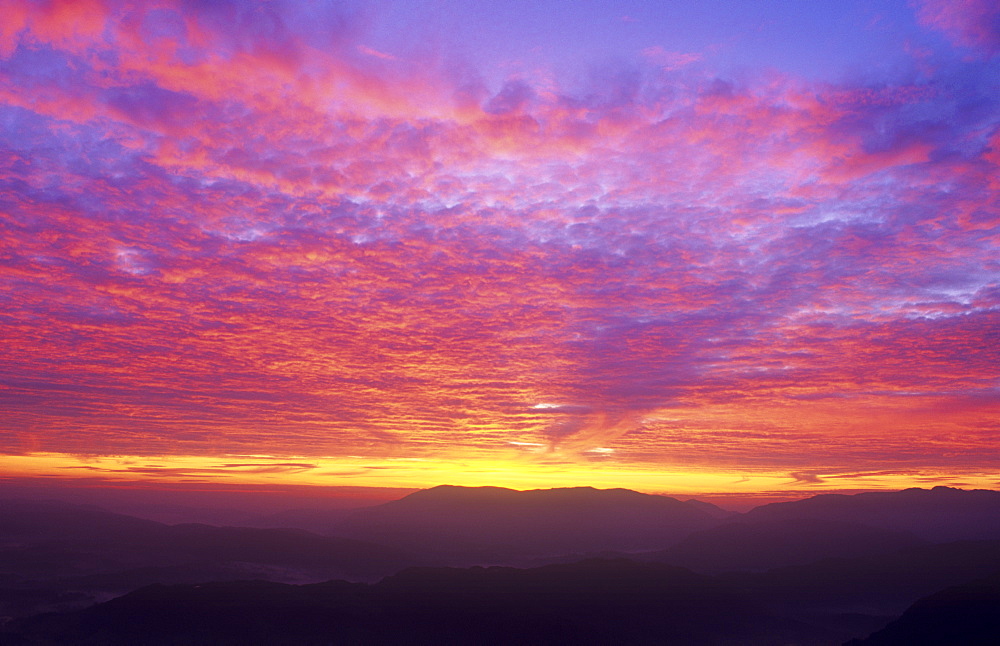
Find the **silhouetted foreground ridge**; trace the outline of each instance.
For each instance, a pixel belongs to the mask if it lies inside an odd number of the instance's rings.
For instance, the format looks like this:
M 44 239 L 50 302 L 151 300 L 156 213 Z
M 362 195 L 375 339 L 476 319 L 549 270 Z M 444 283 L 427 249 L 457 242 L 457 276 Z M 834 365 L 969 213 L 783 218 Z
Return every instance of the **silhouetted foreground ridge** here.
M 591 560 L 524 570 L 509 568 L 413 568 L 373 585 L 332 582 L 299 586 L 257 581 L 168 586 L 154 585 L 77 613 L 38 617 L 24 624 L 15 644 L 363 644 L 386 643 L 452 644 L 519 643 L 542 644 L 706 644 L 831 643 L 827 632 L 774 614 L 714 579 L 669 566 L 617 560 Z
M 941 645 L 994 646 L 1000 643 L 1000 574 L 947 589 L 919 600 L 899 618 L 865 640 L 854 640 L 847 646 L 937 646 Z

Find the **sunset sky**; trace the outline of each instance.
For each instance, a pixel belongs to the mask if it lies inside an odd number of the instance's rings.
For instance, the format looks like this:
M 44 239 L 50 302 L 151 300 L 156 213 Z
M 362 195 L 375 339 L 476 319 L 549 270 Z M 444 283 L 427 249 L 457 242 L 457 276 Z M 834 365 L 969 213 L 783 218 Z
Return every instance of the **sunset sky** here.
M 0 2 L 0 471 L 9 478 L 74 484 L 305 485 L 415 488 L 445 483 L 523 488 L 588 485 L 673 494 L 803 492 L 930 486 L 1000 487 L 1000 7 L 993 0 L 697 1 L 299 1 Z

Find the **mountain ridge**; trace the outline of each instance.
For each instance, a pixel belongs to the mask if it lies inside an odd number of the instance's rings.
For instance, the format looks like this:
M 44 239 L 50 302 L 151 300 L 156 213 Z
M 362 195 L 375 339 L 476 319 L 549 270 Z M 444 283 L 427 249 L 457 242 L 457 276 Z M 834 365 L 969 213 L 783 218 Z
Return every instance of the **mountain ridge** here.
M 822 494 L 794 501 L 771 503 L 753 508 L 742 516 L 750 522 L 761 519 L 817 519 L 853 522 L 882 528 L 908 532 L 931 542 L 946 542 L 960 540 L 1000 539 L 1000 491 L 980 489 L 965 489 L 937 486 L 931 489 L 911 488 L 893 492 L 868 492 L 849 495 L 833 493 Z
M 294 598 L 315 606 L 313 594 L 351 597 L 367 589 L 342 580 L 347 571 L 387 593 L 381 600 L 399 613 L 431 603 L 441 628 L 448 623 L 446 595 L 465 603 L 464 594 L 484 595 L 494 583 L 523 596 L 522 585 L 551 585 L 567 614 L 554 629 L 543 616 L 532 619 L 539 630 L 579 631 L 594 611 L 587 603 L 578 608 L 576 602 L 615 588 L 608 571 L 643 580 L 651 571 L 675 581 L 708 582 L 752 604 L 731 606 L 742 613 L 748 630 L 772 630 L 789 638 L 811 634 L 818 644 L 842 643 L 826 638 L 859 639 L 884 626 L 922 596 L 1000 570 L 1000 539 L 939 542 L 885 525 L 908 524 L 922 531 L 955 521 L 965 535 L 992 513 L 1000 492 L 943 488 L 822 496 L 763 506 L 753 514 L 720 514 L 694 500 L 685 501 L 627 490 L 580 487 L 518 491 L 501 487 L 472 488 L 444 485 L 380 505 L 335 513 L 339 528 L 390 539 L 387 543 L 344 536 L 325 536 L 294 528 L 221 527 L 196 523 L 169 525 L 75 504 L 0 501 L 0 615 L 23 618 L 43 612 L 75 610 L 155 583 L 176 586 L 173 590 L 231 590 L 238 600 L 249 589 L 275 592 L 277 607 L 265 604 L 248 613 L 297 612 Z M 709 608 L 697 606 L 700 584 L 676 589 L 678 599 L 705 614 Z M 681 612 L 672 628 L 641 617 L 635 620 L 686 643 L 683 634 L 671 633 L 686 621 Z M 601 553 L 620 565 L 575 566 Z M 261 579 L 259 586 L 224 586 L 220 581 Z M 487 619 L 501 631 L 510 618 L 502 613 Z M 474 624 L 479 611 L 470 605 L 462 622 Z M 637 549 L 643 544 L 655 543 L 660 552 Z M 992 535 L 989 523 L 978 528 L 979 534 Z M 288 584 L 321 586 L 294 591 Z M 173 594 L 156 587 L 145 595 Z M 694 632 L 714 629 L 700 622 Z M 130 608 L 127 601 L 109 607 Z M 854 521 L 875 518 L 871 525 Z
M 333 513 L 286 513 L 263 518 L 261 525 L 291 524 L 324 534 L 348 537 L 459 558 L 455 564 L 499 563 L 573 553 L 586 554 L 610 550 L 632 552 L 662 548 L 694 531 L 718 524 L 722 510 L 712 513 L 702 505 L 686 503 L 671 497 L 648 494 L 620 488 L 573 487 L 519 491 L 500 487 L 468 487 L 440 485 L 379 505 Z

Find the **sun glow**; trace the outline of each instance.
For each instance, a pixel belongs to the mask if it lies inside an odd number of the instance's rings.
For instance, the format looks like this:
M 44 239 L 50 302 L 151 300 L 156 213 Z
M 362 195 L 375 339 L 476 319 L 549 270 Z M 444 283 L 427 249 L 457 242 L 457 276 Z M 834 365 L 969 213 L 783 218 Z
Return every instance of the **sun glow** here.
M 944 484 L 969 488 L 992 486 L 992 473 L 966 473 L 959 476 L 923 472 L 817 473 L 806 472 L 786 473 L 762 471 L 716 472 L 705 470 L 664 470 L 625 468 L 609 464 L 593 465 L 552 464 L 491 460 L 395 459 L 371 459 L 358 456 L 339 458 L 325 457 L 250 455 L 198 456 L 190 455 L 145 456 L 87 456 L 53 453 L 18 455 L 0 456 L 0 469 L 6 478 L 53 478 L 82 479 L 93 483 L 125 487 L 142 482 L 167 484 L 212 485 L 305 485 L 322 488 L 339 486 L 412 488 L 426 488 L 442 484 L 466 486 L 502 486 L 520 490 L 542 488 L 589 486 L 597 488 L 623 488 L 682 497 L 691 496 L 726 498 L 806 495 L 839 490 L 888 490 Z

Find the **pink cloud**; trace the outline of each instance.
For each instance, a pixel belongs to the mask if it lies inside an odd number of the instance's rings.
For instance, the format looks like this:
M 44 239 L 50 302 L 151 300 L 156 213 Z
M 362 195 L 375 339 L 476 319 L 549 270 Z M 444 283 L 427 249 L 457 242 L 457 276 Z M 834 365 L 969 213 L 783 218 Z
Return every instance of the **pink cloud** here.
M 379 51 L 363 45 L 357 45 L 358 51 L 359 51 L 367 55 L 376 57 L 385 60 L 391 60 L 393 61 L 398 60 L 395 56 Z
M 666 50 L 660 46 L 651 46 L 642 51 L 643 56 L 666 71 L 673 71 L 687 66 L 699 61 L 704 57 L 699 53 L 686 53 Z
M 1000 6 L 991 0 L 915 0 L 918 20 L 925 26 L 941 31 L 954 43 L 990 55 L 1000 52 Z

